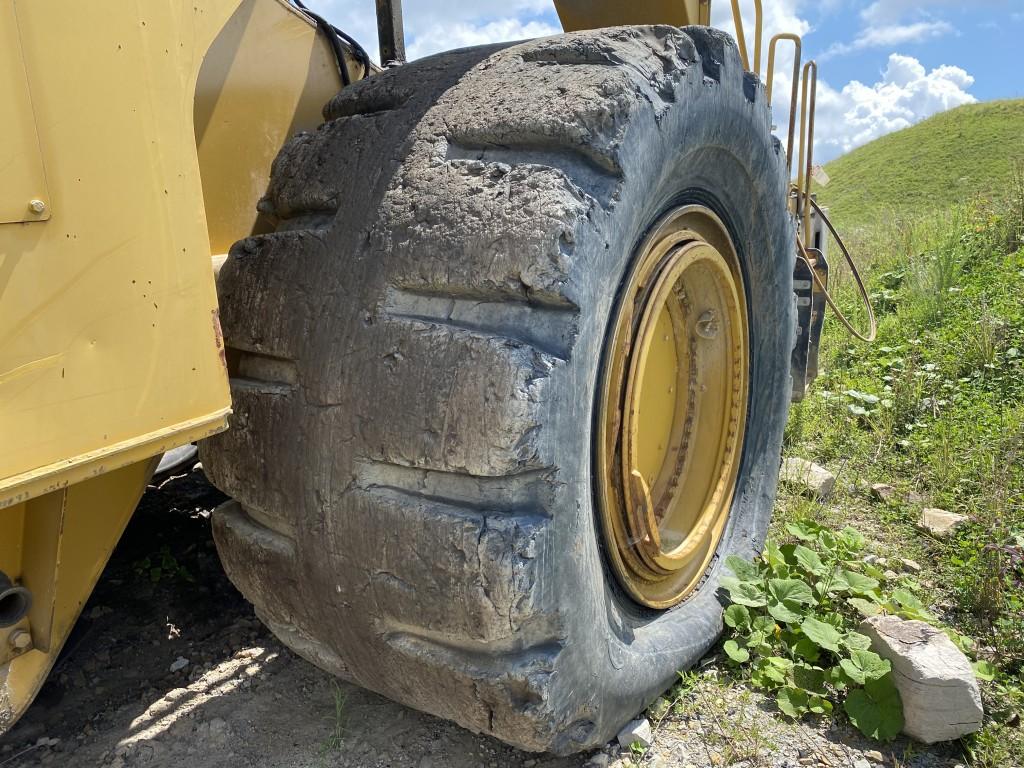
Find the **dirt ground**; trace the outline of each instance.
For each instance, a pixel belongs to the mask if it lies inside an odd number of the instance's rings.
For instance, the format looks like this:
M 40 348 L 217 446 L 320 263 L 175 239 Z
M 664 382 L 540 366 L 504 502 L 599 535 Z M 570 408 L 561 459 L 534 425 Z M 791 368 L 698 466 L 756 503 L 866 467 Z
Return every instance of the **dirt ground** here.
M 634 765 L 630 757 L 611 745 L 603 752 L 564 758 L 524 753 L 332 678 L 284 649 L 254 617 L 251 608 L 224 577 L 211 538 L 209 512 L 224 499 L 199 469 L 164 481 L 147 492 L 72 634 L 58 664 L 29 712 L 0 742 L 0 768 L 47 766 L 122 768 L 557 768 Z M 711 666 L 671 716 L 657 723 L 655 745 L 636 764 L 660 768 L 727 766 L 794 768 L 805 766 L 953 768 L 959 756 L 951 746 L 923 749 L 899 741 L 878 753 L 840 724 L 787 724 L 745 690 L 718 684 Z

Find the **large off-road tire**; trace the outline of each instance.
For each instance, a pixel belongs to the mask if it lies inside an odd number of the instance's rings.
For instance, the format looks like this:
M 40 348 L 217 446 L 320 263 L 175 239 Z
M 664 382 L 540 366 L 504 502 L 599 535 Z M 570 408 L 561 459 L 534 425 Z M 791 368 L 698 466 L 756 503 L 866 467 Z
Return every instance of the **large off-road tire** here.
M 229 431 L 205 443 L 202 462 L 215 483 L 235 498 L 213 517 L 217 545 L 228 575 L 282 641 L 318 666 L 399 701 L 527 749 L 567 753 L 603 743 L 712 645 L 722 625 L 716 584 L 725 554 L 751 555 L 762 545 L 773 501 L 790 386 L 788 360 L 793 342 L 791 224 L 785 207 L 786 171 L 760 83 L 744 74 L 732 39 L 707 28 L 636 27 L 577 33 L 518 44 L 453 51 L 393 69 L 345 89 L 325 108 L 326 124 L 291 141 L 280 153 L 261 210 L 279 221 L 276 232 L 238 242 L 220 273 L 221 314 L 232 374 L 234 410 Z M 664 211 L 690 201 L 715 212 L 729 230 L 742 270 L 750 322 L 746 427 L 730 517 L 700 587 L 670 611 L 641 607 L 622 589 L 606 557 L 595 499 L 595 426 L 604 351 L 620 288 L 638 244 Z

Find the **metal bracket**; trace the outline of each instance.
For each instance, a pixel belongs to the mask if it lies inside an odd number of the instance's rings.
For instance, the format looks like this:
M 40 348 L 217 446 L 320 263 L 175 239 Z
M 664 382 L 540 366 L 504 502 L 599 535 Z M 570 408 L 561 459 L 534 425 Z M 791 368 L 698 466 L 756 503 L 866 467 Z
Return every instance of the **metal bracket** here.
M 820 286 L 828 287 L 829 266 L 825 254 L 827 240 L 824 222 L 815 214 L 811 214 L 811 235 L 809 239 L 813 246 L 806 249 L 811 259 L 810 263 L 798 255 L 794 263 L 794 291 L 796 306 L 796 340 L 791 356 L 791 373 L 793 385 L 790 401 L 798 402 L 803 399 L 807 391 L 818 375 L 819 347 L 826 305 L 825 292 Z
M 402 9 L 401 0 L 376 0 L 376 10 L 381 66 L 386 67 L 404 64 L 406 60 Z

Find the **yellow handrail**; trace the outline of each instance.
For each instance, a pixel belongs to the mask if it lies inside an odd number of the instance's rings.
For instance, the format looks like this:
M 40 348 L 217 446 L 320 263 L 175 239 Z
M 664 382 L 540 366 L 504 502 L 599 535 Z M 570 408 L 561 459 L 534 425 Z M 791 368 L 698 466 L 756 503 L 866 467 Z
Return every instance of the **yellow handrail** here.
M 798 92 L 800 79 L 801 49 L 801 39 L 798 35 L 791 33 L 781 33 L 774 36 L 770 41 L 766 77 L 766 91 L 767 99 L 770 105 L 772 98 L 776 47 L 779 41 L 788 40 L 794 44 L 794 56 L 788 130 L 788 137 L 786 146 L 787 164 L 787 178 L 791 177 L 797 107 Z
M 810 222 L 811 208 L 810 204 L 811 174 L 813 158 L 814 124 L 816 101 L 817 63 L 812 59 L 803 66 L 801 101 L 800 142 L 797 187 L 798 193 L 798 206 L 803 218 L 803 232 L 805 236 L 810 231 Z M 802 193 L 803 199 L 799 198 Z
M 748 55 L 741 13 L 738 0 L 732 0 L 732 6 L 738 46 L 743 66 L 746 71 L 753 71 L 755 75 L 760 76 L 760 68 L 763 31 L 763 17 L 761 0 L 754 0 L 755 14 L 755 29 L 754 66 L 752 70 Z

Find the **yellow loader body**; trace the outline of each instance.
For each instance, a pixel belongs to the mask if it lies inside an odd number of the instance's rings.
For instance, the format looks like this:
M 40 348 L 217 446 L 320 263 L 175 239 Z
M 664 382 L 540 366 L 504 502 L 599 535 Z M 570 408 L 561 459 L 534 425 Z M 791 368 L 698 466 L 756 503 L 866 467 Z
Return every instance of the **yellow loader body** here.
M 2 591 L 0 610 L 16 621 L 0 628 L 0 732 L 28 706 L 49 670 L 141 495 L 162 452 L 225 429 L 231 407 L 211 257 L 225 253 L 231 242 L 259 230 L 255 206 L 266 185 L 272 158 L 290 134 L 319 125 L 321 105 L 340 88 L 339 68 L 330 48 L 308 19 L 280 0 L 208 0 L 195 4 L 14 0 L 0 5 L 0 94 L 6 110 L 0 130 L 0 360 L 0 570 L 17 589 Z
M 342 85 L 336 53 L 313 21 L 283 0 L 203 0 L 194 4 L 7 0 L 0 5 L 0 96 L 6 112 L 0 124 L 0 512 L 0 734 L 7 729 L 33 701 L 164 451 L 225 430 L 232 407 L 219 316 L 214 272 L 234 240 L 266 231 L 255 206 L 267 186 L 272 159 L 292 134 L 321 124 L 321 107 Z M 709 24 L 711 0 L 638 0 L 634 2 L 554 0 L 566 31 L 626 24 Z M 353 58 L 344 62 L 353 80 L 370 74 Z

